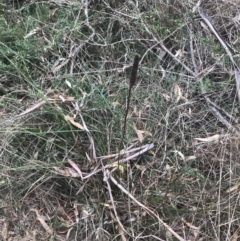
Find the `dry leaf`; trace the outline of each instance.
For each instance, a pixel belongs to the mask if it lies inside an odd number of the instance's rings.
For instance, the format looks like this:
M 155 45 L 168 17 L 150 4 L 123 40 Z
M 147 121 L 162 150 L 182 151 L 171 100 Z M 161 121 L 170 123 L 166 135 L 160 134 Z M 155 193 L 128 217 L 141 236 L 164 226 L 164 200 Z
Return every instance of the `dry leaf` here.
M 64 96 L 60 95 L 59 94 L 59 98 L 63 101 L 61 102 L 65 102 L 66 100 Z
M 82 171 L 81 173 L 81 171 L 77 165 L 78 164 L 76 164 L 70 159 L 68 159 L 69 164 L 77 171 L 83 181 Z
M 147 168 L 145 166 L 136 164 L 135 167 L 138 169 L 142 171 L 146 171 Z
M 188 222 L 183 218 L 181 220 L 190 228 L 196 230 L 200 230 L 200 227 L 197 227 Z
M 144 138 L 143 135 L 144 131 L 138 130 L 134 125 L 134 129 L 137 135 L 140 142 L 141 143 L 142 143 Z
M 181 99 L 182 95 L 182 93 L 180 88 L 177 83 L 176 85 L 175 83 L 174 88 L 174 93 L 176 97 L 176 103 Z
M 33 157 L 35 159 L 33 160 L 38 160 L 38 154 L 40 153 L 36 152 Z
M 194 160 L 196 159 L 196 156 L 189 156 L 185 157 L 186 162 L 187 161 Z
M 67 80 L 65 80 L 65 81 L 68 86 L 68 87 L 72 88 L 72 87 L 71 83 Z
M 97 78 L 99 84 L 102 85 L 103 85 L 102 79 L 100 75 L 98 75 Z
M 170 101 L 171 99 L 171 97 L 167 94 L 163 93 L 162 96 L 166 99 L 164 100 Z
M 134 129 L 137 135 L 140 142 L 141 144 L 143 142 L 144 136 L 144 135 L 147 136 L 152 136 L 152 135 L 149 131 L 145 131 L 144 129 L 144 131 L 140 130 L 137 129 L 135 125 L 134 124 Z
M 61 169 L 58 167 L 53 167 L 53 168 L 58 174 L 68 177 L 72 177 L 77 178 L 75 177 L 80 177 L 79 173 L 77 173 L 74 169 L 66 167 L 63 168 L 65 169 Z
M 74 118 L 67 115 L 65 116 L 64 117 L 65 120 L 70 122 L 72 124 L 78 128 L 82 130 L 86 130 L 85 129 L 80 123 L 76 122 L 75 122 Z
M 24 39 L 26 39 L 33 35 L 34 35 L 41 29 L 38 27 L 34 28 L 36 29 L 31 30 L 28 34 L 24 36 Z
M 116 101 L 117 102 L 112 102 L 111 105 L 112 105 L 114 109 L 119 105 L 120 105 L 120 103 Z
M 43 216 L 40 215 L 38 210 L 34 209 L 32 209 L 30 210 L 35 212 L 37 216 L 37 220 L 41 223 L 42 226 L 48 234 L 52 234 L 53 232 L 52 230 L 45 221 L 43 217 Z
M 144 133 L 147 137 L 148 136 L 152 137 L 152 134 L 148 131 L 145 130 Z
M 184 162 L 185 161 L 185 157 L 184 154 L 177 150 L 174 150 L 173 152 L 178 154 L 181 158 Z
M 195 138 L 193 139 L 198 140 L 204 142 L 209 142 L 218 141 L 219 140 L 221 136 L 218 134 L 212 136 L 211 137 L 203 138 Z
M 57 96 L 63 101 L 61 102 L 70 102 L 75 101 L 75 98 L 73 97 L 68 97 L 61 95 Z
M 179 57 L 177 58 L 182 59 L 184 56 L 184 52 L 180 49 L 176 51 L 175 57 Z
M 239 188 L 240 184 L 240 181 L 238 181 L 235 185 L 226 190 L 226 193 L 229 193 L 234 191 Z
M 238 96 L 238 100 L 240 103 L 240 72 L 236 67 L 235 72 L 235 77 L 237 90 Z
M 170 165 L 166 164 L 165 169 L 167 173 L 167 178 L 169 178 L 170 179 L 172 175 L 171 169 Z
M 155 156 L 155 153 L 151 150 L 149 150 L 148 153 L 149 154 L 153 156 Z
M 29 113 L 36 109 L 40 107 L 47 102 L 44 100 L 42 100 L 40 101 L 31 107 L 26 110 L 17 116 L 19 116 L 19 117 Z

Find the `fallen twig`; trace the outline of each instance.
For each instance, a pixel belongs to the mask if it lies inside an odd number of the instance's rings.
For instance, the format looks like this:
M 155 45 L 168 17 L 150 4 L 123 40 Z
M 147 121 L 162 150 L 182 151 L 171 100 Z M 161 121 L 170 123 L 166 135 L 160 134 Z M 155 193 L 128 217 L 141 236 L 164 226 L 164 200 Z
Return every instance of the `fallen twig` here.
M 130 149 L 129 149 L 126 151 L 120 153 L 120 155 L 128 155 L 133 152 L 140 151 L 148 147 L 149 149 L 153 148 L 153 144 L 148 144 L 143 146 Z M 116 158 L 118 157 L 118 153 L 114 154 L 104 156 L 98 157 L 96 158 L 102 160 L 110 159 L 115 157 Z
M 109 170 L 106 170 L 104 166 L 103 165 L 102 163 L 102 171 L 104 175 L 103 181 L 107 183 L 108 190 L 109 196 L 112 204 L 113 212 L 114 210 L 115 217 L 118 223 L 121 230 L 128 234 L 128 233 L 123 226 L 120 220 L 116 210 L 115 204 L 113 198 L 110 184 L 108 180 L 108 176 Z M 126 239 L 123 233 L 123 232 L 120 231 L 121 236 L 123 241 L 127 240 Z
M 119 160 L 119 164 L 126 163 L 126 162 L 131 160 L 132 159 L 136 158 L 137 156 L 141 155 L 145 152 L 153 148 L 154 146 L 153 142 L 152 144 L 146 145 L 144 147 L 144 149 L 143 149 L 138 152 L 134 154 L 133 155 L 121 160 Z M 102 169 L 98 169 L 99 166 L 96 166 L 93 171 L 85 176 L 83 176 L 83 179 L 87 179 L 96 174 L 100 172 L 101 172 Z M 108 164 L 103 167 L 107 168 L 116 167 L 118 163 L 117 161 L 114 163 Z M 117 153 L 116 155 L 118 155 Z
M 26 110 L 17 116 L 18 117 L 20 117 L 29 113 L 35 110 L 36 109 L 40 108 L 40 107 L 46 103 L 46 101 L 45 100 L 41 100 L 35 104 L 31 107 Z
M 212 24 L 208 16 L 204 13 L 203 9 L 199 7 L 198 10 L 199 13 L 204 22 L 206 23 L 209 28 L 213 33 L 219 41 L 222 46 L 226 52 L 234 67 L 235 71 L 235 80 L 237 89 L 238 99 L 240 104 L 240 69 L 239 67 L 234 60 L 228 44 L 226 42 L 220 35 Z M 231 49 L 233 52 L 234 50 Z
M 79 167 L 77 168 L 79 169 L 78 171 L 76 166 L 73 168 L 68 168 L 68 170 L 66 174 L 64 170 L 63 170 L 58 167 L 53 167 L 55 173 L 57 173 L 61 175 L 71 177 L 75 177 L 73 178 L 79 177 L 83 180 L 86 180 L 93 176 L 102 171 L 102 168 L 100 168 L 100 164 L 102 161 L 101 159 L 97 161 L 97 164 L 94 169 L 91 173 L 84 172 L 83 173 Z M 130 156 L 119 161 L 120 164 L 125 163 L 131 160 L 136 158 L 137 156 L 141 155 L 154 147 L 154 145 L 152 142 L 151 144 L 145 145 L 141 147 L 137 148 L 132 149 L 134 150 L 129 150 L 128 153 L 130 153 L 134 151 L 138 151 L 137 152 Z M 109 164 L 105 164 L 104 168 L 109 168 L 116 167 L 117 165 L 117 161 L 114 162 Z M 110 155 L 113 156 L 118 156 L 118 154 L 113 154 L 115 155 Z M 83 189 L 81 188 L 82 189 L 77 192 L 79 192 Z
M 111 181 L 123 192 L 131 199 L 148 213 L 149 215 L 154 217 L 157 218 L 158 222 L 162 225 L 174 236 L 180 241 L 187 241 L 179 235 L 169 226 L 161 219 L 160 218 L 160 217 L 147 207 L 141 203 L 130 193 L 119 183 L 114 179 L 109 170 L 106 170 L 106 177 L 104 178 L 110 178 Z
M 190 30 L 190 45 L 192 62 L 194 67 L 195 76 L 200 85 L 201 92 L 205 99 L 209 108 L 213 115 L 214 115 L 228 128 L 233 131 L 237 134 L 240 135 L 240 131 L 236 128 L 228 121 L 227 121 L 221 113 L 221 112 L 225 114 L 230 120 L 235 122 L 236 124 L 237 122 L 237 120 L 231 115 L 217 105 L 213 102 L 211 100 L 207 95 L 206 97 L 206 92 L 204 88 L 203 82 L 203 78 L 205 77 L 212 71 L 212 66 L 210 66 L 211 68 L 207 68 L 203 71 L 198 72 L 197 64 L 195 58 L 193 46 L 193 37 L 192 30 Z

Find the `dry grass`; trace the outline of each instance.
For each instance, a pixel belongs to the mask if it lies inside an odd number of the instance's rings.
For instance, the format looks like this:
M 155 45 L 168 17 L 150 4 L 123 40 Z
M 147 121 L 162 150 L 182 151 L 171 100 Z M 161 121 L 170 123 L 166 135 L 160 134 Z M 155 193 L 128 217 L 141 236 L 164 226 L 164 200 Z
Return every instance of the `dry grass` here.
M 0 37 L 0 89 L 1 139 L 0 162 L 1 166 L 0 221 L 2 240 L 178 240 L 212 240 L 237 241 L 239 236 L 239 185 L 239 103 L 237 92 L 234 60 L 239 66 L 239 52 L 232 51 L 232 61 L 216 37 L 198 13 L 196 1 L 14 1 L 0 4 L 0 28 L 2 33 Z M 240 7 L 232 1 L 203 1 L 201 7 L 219 34 L 234 50 L 239 50 L 239 21 Z M 132 62 L 136 53 L 142 55 L 137 83 L 133 88 L 124 143 L 125 147 L 118 164 L 119 152 Z M 138 151 L 150 146 L 149 150 Z

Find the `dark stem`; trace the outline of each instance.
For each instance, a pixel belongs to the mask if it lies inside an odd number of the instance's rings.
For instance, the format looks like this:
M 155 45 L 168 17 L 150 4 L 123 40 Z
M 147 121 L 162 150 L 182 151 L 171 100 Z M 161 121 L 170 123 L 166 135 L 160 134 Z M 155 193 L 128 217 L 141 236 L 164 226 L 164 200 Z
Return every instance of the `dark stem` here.
M 127 118 L 129 110 L 130 105 L 131 93 L 132 88 L 135 84 L 137 79 L 137 75 L 139 64 L 140 59 L 140 55 L 138 54 L 135 55 L 135 56 L 133 65 L 131 73 L 129 86 L 128 90 L 127 105 L 126 111 L 124 117 L 124 123 L 122 132 L 122 136 L 121 141 L 119 145 L 119 149 L 118 158 L 119 161 L 120 151 L 120 150 L 124 148 L 123 145 L 124 139 L 126 132 L 126 126 Z

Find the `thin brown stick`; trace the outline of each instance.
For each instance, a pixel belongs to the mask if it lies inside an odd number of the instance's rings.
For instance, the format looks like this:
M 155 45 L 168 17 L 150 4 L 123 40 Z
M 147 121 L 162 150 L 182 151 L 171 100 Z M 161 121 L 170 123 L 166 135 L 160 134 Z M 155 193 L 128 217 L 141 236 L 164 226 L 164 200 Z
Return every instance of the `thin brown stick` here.
M 136 157 L 141 155 L 154 147 L 154 145 L 153 143 L 148 145 L 142 146 L 140 151 L 132 155 L 127 157 L 127 158 L 121 160 L 119 158 L 117 162 L 118 165 L 124 163 L 125 163 L 131 160 L 131 159 L 135 159 Z M 98 164 L 91 173 L 88 173 L 82 172 L 83 176 L 83 181 L 84 179 L 88 179 L 92 176 L 95 175 L 101 171 L 101 169 L 99 169 L 99 164 Z M 116 162 L 112 163 L 111 163 L 104 166 L 106 168 L 110 168 L 116 166 Z M 54 167 L 55 171 L 59 169 L 55 168 Z M 102 161 L 101 159 L 100 161 Z M 58 172 L 59 174 L 59 171 Z
M 117 212 L 114 200 L 112 194 L 112 192 L 110 184 L 108 180 L 109 179 L 108 174 L 109 176 L 109 171 L 104 167 L 103 163 L 101 163 L 102 165 L 102 171 L 104 175 L 104 177 L 103 181 L 106 182 L 108 190 L 109 195 L 112 205 L 112 206 L 116 220 L 117 220 L 120 230 L 121 238 L 124 241 L 126 241 L 126 239 L 124 235 L 123 231 L 128 234 L 129 234 L 126 230 L 121 222 Z
M 177 240 L 182 241 L 187 241 L 179 235 L 167 224 L 153 211 L 151 210 L 140 202 L 119 183 L 116 181 L 114 177 L 113 177 L 108 169 L 106 169 L 104 174 L 105 176 L 105 178 L 110 178 L 111 181 L 122 191 L 133 201 L 144 210 L 151 216 L 156 218 L 158 220 L 159 224 L 163 225 Z
M 226 52 L 234 67 L 235 73 L 235 79 L 237 90 L 238 100 L 240 104 L 240 69 L 238 65 L 233 58 L 232 53 L 233 51 L 234 53 L 234 49 L 231 48 L 218 32 L 214 26 L 212 24 L 208 16 L 206 15 L 201 7 L 199 7 L 198 10 L 199 13 L 204 22 L 205 22 L 212 32 L 216 37 Z

